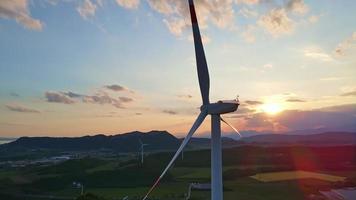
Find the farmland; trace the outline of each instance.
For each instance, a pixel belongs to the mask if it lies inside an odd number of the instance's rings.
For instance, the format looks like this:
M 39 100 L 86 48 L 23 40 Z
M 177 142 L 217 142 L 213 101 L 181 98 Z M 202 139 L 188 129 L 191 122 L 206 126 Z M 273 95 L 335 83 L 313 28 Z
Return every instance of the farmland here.
M 236 199 L 236 195 L 241 199 L 284 199 L 287 194 L 291 200 L 305 199 L 311 194 L 317 194 L 320 189 L 340 187 L 347 185 L 355 185 L 356 175 L 356 168 L 354 152 L 355 146 L 331 147 L 308 147 L 304 146 L 286 147 L 266 147 L 243 146 L 224 150 L 223 156 L 224 167 L 223 171 L 224 181 L 224 199 Z M 81 182 L 84 186 L 84 192 L 94 194 L 107 199 L 121 199 L 127 195 L 130 199 L 140 199 L 148 190 L 151 185 L 161 172 L 174 152 L 161 152 L 146 155 L 144 165 L 139 164 L 137 157 L 126 158 L 116 157 L 97 157 L 89 156 L 78 159 L 73 159 L 53 165 L 47 166 L 34 165 L 23 168 L 0 169 L 0 194 L 5 195 L 15 194 L 26 196 L 29 200 L 31 195 L 39 195 L 35 198 L 46 199 L 56 197 L 75 198 L 80 195 L 80 188 L 73 187 L 72 182 Z M 205 183 L 210 183 L 210 150 L 198 150 L 194 151 L 185 151 L 184 160 L 180 158 L 150 197 L 152 199 L 184 199 L 187 192 L 189 184 L 194 182 Z M 192 190 L 191 199 L 209 199 L 210 191 L 202 191 Z M 344 181 L 333 176 L 346 177 Z M 305 172 L 292 173 L 296 170 L 302 170 Z M 262 181 L 268 178 L 274 181 Z M 304 155 L 307 150 L 309 156 Z
M 259 181 L 264 182 L 268 182 L 281 181 L 288 180 L 305 179 L 309 179 L 307 178 L 322 180 L 324 181 L 335 182 L 343 181 L 347 178 L 343 177 L 330 175 L 312 172 L 303 171 L 299 170 L 301 171 L 293 171 L 279 172 L 263 173 L 259 173 L 250 177 Z

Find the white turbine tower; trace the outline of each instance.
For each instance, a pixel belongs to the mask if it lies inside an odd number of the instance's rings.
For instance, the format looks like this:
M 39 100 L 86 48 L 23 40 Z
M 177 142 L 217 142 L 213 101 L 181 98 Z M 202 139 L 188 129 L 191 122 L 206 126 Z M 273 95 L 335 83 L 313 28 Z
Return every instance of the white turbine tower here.
M 219 101 L 215 103 L 210 103 L 209 98 L 209 92 L 210 84 L 208 68 L 200 33 L 193 0 L 189 0 L 189 5 L 192 25 L 195 49 L 197 70 L 198 74 L 199 83 L 203 104 L 200 108 L 201 112 L 194 123 L 184 140 L 182 141 L 181 145 L 171 160 L 142 200 L 145 200 L 157 185 L 182 151 L 189 141 L 194 133 L 203 122 L 207 115 L 211 115 L 211 180 L 211 200 L 222 200 L 223 198 L 222 166 L 222 158 L 221 135 L 221 126 L 220 122 L 222 121 L 231 127 L 233 127 L 220 117 L 221 114 L 230 113 L 236 111 L 239 105 L 239 99 Z M 238 132 L 234 127 L 233 129 L 238 133 Z
M 144 144 L 141 140 L 140 138 L 139 140 L 140 144 L 140 148 L 141 160 L 141 164 L 143 164 L 144 160 L 144 146 L 147 146 L 149 144 Z

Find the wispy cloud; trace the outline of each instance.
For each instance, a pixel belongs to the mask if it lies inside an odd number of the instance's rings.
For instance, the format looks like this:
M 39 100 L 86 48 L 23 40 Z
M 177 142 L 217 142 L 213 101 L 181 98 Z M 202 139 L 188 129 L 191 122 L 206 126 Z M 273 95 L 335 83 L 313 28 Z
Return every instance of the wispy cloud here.
M 120 101 L 126 103 L 135 101 L 133 100 L 135 99 L 128 97 L 119 97 L 119 99 Z
M 234 26 L 234 18 L 233 1 L 231 0 L 215 1 L 203 0 L 195 1 L 196 10 L 199 20 L 202 29 L 203 29 L 209 26 L 209 22 L 217 27 L 222 28 L 230 28 Z M 157 12 L 165 15 L 164 22 L 172 33 L 176 35 L 180 35 L 190 26 L 190 22 L 188 5 L 187 1 L 167 0 L 148 0 L 150 7 Z
M 304 52 L 304 56 L 321 61 L 325 62 L 329 62 L 334 60 L 332 56 L 320 48 L 316 47 L 311 47 L 304 49 L 303 54 Z
M 40 111 L 35 109 L 29 108 L 25 106 L 17 104 L 8 104 L 6 105 L 5 105 L 8 110 L 16 112 L 27 113 L 41 113 Z
M 186 95 L 177 95 L 178 98 L 185 99 L 189 99 L 193 98 L 193 96 L 189 94 L 184 94 Z
M 319 21 L 320 17 L 321 16 L 313 15 L 309 17 L 308 20 L 310 23 L 317 23 Z
M 125 108 L 123 104 L 124 102 L 119 99 L 111 97 L 111 96 L 105 94 L 103 95 L 97 94 L 99 95 L 88 95 L 83 97 L 83 101 L 84 103 L 88 103 L 104 105 L 106 104 L 111 105 L 117 108 Z
M 246 18 L 251 18 L 259 16 L 257 15 L 259 14 L 255 11 L 246 7 L 242 7 L 244 8 L 240 9 L 238 13 L 245 17 Z
M 352 49 L 356 49 L 356 32 L 353 32 L 351 36 L 340 43 L 335 50 L 335 54 L 339 56 L 343 56 L 344 55 L 349 51 Z
M 243 102 L 246 103 L 248 105 L 260 105 L 264 103 L 262 101 L 252 100 L 247 100 Z
M 290 0 L 286 1 L 270 0 L 200 0 L 195 2 L 196 10 L 201 29 L 205 29 L 212 26 L 234 32 L 238 32 L 247 42 L 253 42 L 256 40 L 255 35 L 257 28 L 261 28 L 274 37 L 278 37 L 293 32 L 297 23 L 295 23 L 299 18 L 304 17 L 309 10 L 309 8 L 303 0 Z M 139 8 L 141 3 L 147 2 L 148 6 L 155 12 L 162 14 L 163 18 L 163 22 L 171 33 L 181 38 L 190 38 L 182 35 L 187 32 L 185 31 L 190 29 L 190 18 L 188 2 L 181 0 L 149 0 L 145 1 L 135 0 L 113 0 L 119 6 L 125 9 L 134 10 Z M 31 17 L 28 6 L 30 0 L 4 0 L 0 2 L 0 17 L 14 19 L 19 23 L 30 29 L 41 30 L 44 24 L 40 21 Z M 103 0 L 81 0 L 80 3 L 73 3 L 77 1 L 65 1 L 61 2 L 75 5 L 77 11 L 82 18 L 86 20 L 95 16 L 99 7 L 104 9 L 106 5 Z M 246 25 L 246 28 L 238 28 L 237 15 L 241 15 L 247 18 L 254 19 Z M 55 6 L 61 1 L 49 0 L 45 3 Z M 258 6 L 264 6 L 266 12 L 260 15 Z M 316 22 L 318 17 L 310 17 L 310 21 Z M 205 34 L 205 42 L 210 41 L 210 37 Z M 235 4 L 238 4 L 241 9 L 237 10 Z M 34 6 L 37 3 L 33 2 Z
M 242 128 L 246 130 L 270 131 L 274 131 L 278 132 L 283 131 L 288 131 L 308 129 L 314 129 L 322 127 L 327 128 L 339 130 L 346 128 L 354 127 L 354 123 L 356 119 L 356 104 L 347 104 L 349 105 L 344 105 L 328 107 L 317 109 L 305 111 L 306 110 L 288 110 L 284 111 L 277 115 L 273 116 L 269 115 L 265 113 L 257 113 L 246 115 L 242 118 L 237 118 L 244 121 Z
M 107 85 L 103 87 L 105 88 L 116 92 L 123 91 L 129 91 L 133 92 L 126 87 L 121 85 L 115 84 L 111 84 L 113 85 Z
M 88 19 L 90 17 L 94 16 L 97 8 L 97 5 L 91 2 L 93 1 L 89 0 L 84 0 L 81 4 L 81 5 L 77 7 L 77 10 L 81 17 L 85 18 L 83 19 Z
M 340 95 L 343 96 L 356 96 L 356 90 L 353 91 L 347 92 L 346 92 Z
M 64 93 L 60 92 L 56 92 L 48 91 L 46 92 L 45 93 L 45 97 L 47 101 L 47 102 L 56 103 L 72 104 L 76 102 Z
M 68 91 L 70 92 L 63 92 L 61 93 L 71 98 L 80 98 L 84 96 L 86 95 L 84 95 L 72 92 Z
M 20 95 L 18 93 L 14 92 L 10 92 L 9 95 L 13 97 L 20 97 Z
M 69 91 L 67 92 L 58 91 L 60 92 L 49 91 L 45 92 L 45 97 L 47 102 L 55 103 L 72 104 L 81 102 L 83 103 L 87 103 L 103 105 L 111 105 L 117 108 L 126 108 L 126 104 L 136 101 L 133 97 L 127 96 L 117 96 L 117 94 L 108 92 L 107 90 L 116 92 L 125 91 L 129 91 L 128 95 L 134 93 L 126 87 L 115 84 L 112 85 L 107 85 L 99 89 L 96 93 L 92 94 L 81 94 Z
M 179 113 L 173 110 L 164 110 L 161 112 L 172 115 L 176 115 Z
M 274 9 L 265 15 L 261 16 L 262 17 L 258 20 L 257 24 L 262 27 L 269 33 L 273 36 L 276 37 L 281 36 L 279 35 L 287 34 L 291 33 L 294 29 L 295 25 L 293 21 L 289 18 L 285 9 L 281 8 L 279 9 Z
M 306 100 L 295 98 L 290 98 L 285 101 L 287 102 L 294 102 L 296 103 L 301 102 L 299 103 L 303 102 L 306 102 Z
M 321 81 L 333 81 L 342 80 L 346 78 L 344 77 L 326 77 L 324 78 L 320 78 Z
M 244 40 L 249 43 L 252 43 L 256 41 L 255 32 L 257 28 L 253 25 L 248 25 L 245 29 L 241 34 Z
M 304 0 L 289 0 L 286 5 L 286 9 L 287 9 L 297 14 L 302 14 L 302 15 L 308 12 L 309 8 L 305 3 Z
M 140 3 L 140 0 L 116 0 L 117 4 L 125 8 L 130 9 L 137 9 Z
M 251 5 L 260 3 L 260 2 L 264 0 L 234 0 L 237 2 L 235 3 L 242 4 L 246 4 Z
M 0 3 L 0 18 L 12 19 L 16 21 L 18 23 L 29 29 L 38 31 L 42 30 L 43 26 L 43 24 L 40 20 L 36 19 L 35 19 L 30 15 L 29 6 L 29 1 L 27 0 L 1 0 Z

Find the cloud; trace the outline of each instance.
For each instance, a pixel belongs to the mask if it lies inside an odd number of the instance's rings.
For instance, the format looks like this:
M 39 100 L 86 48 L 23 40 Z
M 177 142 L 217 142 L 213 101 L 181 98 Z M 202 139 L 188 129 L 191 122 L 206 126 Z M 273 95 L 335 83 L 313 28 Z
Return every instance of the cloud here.
M 125 87 L 120 85 L 114 84 L 112 85 L 107 85 L 103 87 L 105 88 L 116 92 L 121 91 L 128 91 L 128 88 Z
M 137 9 L 140 3 L 140 0 L 116 0 L 116 3 L 121 6 L 128 9 Z
M 241 105 L 237 108 L 239 109 L 228 117 L 231 118 L 243 118 L 251 114 L 252 114 L 256 111 L 255 109 L 251 109 L 245 106 L 245 105 Z
M 84 18 L 84 19 L 88 19 L 89 17 L 93 17 L 95 14 L 97 8 L 97 4 L 96 6 L 95 4 L 90 1 L 92 0 L 84 0 L 80 6 L 78 7 L 77 8 L 78 13 L 79 11 L 80 16 Z
M 151 8 L 159 12 L 159 13 L 166 14 L 166 15 L 174 13 L 174 8 L 172 2 L 173 1 L 165 0 L 167 1 L 161 0 L 149 0 L 148 2 Z
M 250 115 L 245 117 L 246 122 L 244 128 L 248 130 L 256 130 L 260 131 L 267 130 L 274 130 L 273 126 L 273 122 L 269 119 L 267 114 L 265 113 L 256 113 L 252 115 Z
M 255 11 L 254 11 L 251 9 L 244 7 L 241 9 L 240 9 L 238 13 L 246 18 L 253 18 L 258 16 L 258 13 Z
M 347 125 L 354 124 L 356 117 L 356 105 L 355 104 L 351 105 L 344 105 L 335 107 L 329 107 L 307 111 L 293 110 L 283 112 L 274 120 L 291 130 L 312 129 L 320 127 L 339 128 L 343 127 L 343 125 Z M 345 110 L 345 108 L 349 108 L 350 106 L 354 108 L 353 110 Z
M 315 23 L 319 21 L 320 16 L 313 15 L 309 17 L 308 20 L 310 23 Z
M 260 17 L 257 21 L 257 25 L 261 27 L 268 33 L 274 37 L 278 37 L 284 35 L 292 33 L 294 31 L 296 24 L 294 20 L 289 17 L 290 13 L 301 15 L 307 14 L 309 7 L 305 4 L 303 0 L 293 0 L 285 1 L 281 6 L 277 6 L 279 2 L 270 0 L 272 1 L 242 1 L 245 3 L 255 4 L 259 3 L 268 3 L 271 5 L 272 9 L 268 12 Z M 310 19 L 313 21 L 317 21 L 316 16 Z
M 174 18 L 173 18 L 169 20 L 165 19 L 163 21 L 169 30 L 173 35 L 178 36 L 182 35 L 184 29 L 188 26 L 184 19 Z
M 241 4 L 249 4 L 250 5 L 257 4 L 261 2 L 261 0 L 235 0 L 236 3 Z
M 20 97 L 20 95 L 18 93 L 14 92 L 10 92 L 9 95 L 13 97 Z
M 303 0 L 291 0 L 287 3 L 286 7 L 289 11 L 290 10 L 295 13 L 299 14 L 303 14 L 307 13 L 309 8 L 308 7 L 304 2 Z
M 275 37 L 277 37 L 284 34 L 288 34 L 292 32 L 294 29 L 294 22 L 288 17 L 285 9 L 284 8 L 281 8 L 277 9 L 273 9 L 265 15 L 261 16 L 257 22 L 257 24 L 263 28 L 270 34 Z
M 0 3 L 0 18 L 11 19 L 15 20 L 18 23 L 29 29 L 38 31 L 42 30 L 43 26 L 43 23 L 39 20 L 31 17 L 28 4 L 30 2 L 27 0 L 1 0 Z
M 310 110 L 287 110 L 280 113 L 276 115 L 272 116 L 265 113 L 256 113 L 248 115 L 244 117 L 245 123 L 244 129 L 249 130 L 256 130 L 285 131 L 289 131 L 322 128 L 336 130 L 343 130 L 352 127 L 356 128 L 354 125 L 356 118 L 356 104 L 348 104 L 346 105 L 342 105 Z
M 177 95 L 178 98 L 186 99 L 190 99 L 194 97 L 193 96 L 189 94 L 185 94 L 187 95 Z
M 353 33 L 350 37 L 346 39 L 338 45 L 334 52 L 335 52 L 336 55 L 340 56 L 344 56 L 349 51 L 356 48 L 356 32 L 353 32 Z
M 268 63 L 262 66 L 264 67 L 262 68 L 269 69 L 273 68 L 273 65 L 270 63 Z
M 205 29 L 212 25 L 218 28 L 236 32 L 240 30 L 240 35 L 248 42 L 255 42 L 255 33 L 257 28 L 263 28 L 265 32 L 275 37 L 292 32 L 296 23 L 288 16 L 291 13 L 299 15 L 292 18 L 296 19 L 310 10 L 303 0 L 287 0 L 283 1 L 273 0 L 200 0 L 195 2 L 196 13 L 199 20 L 200 28 Z M 191 25 L 188 1 L 184 0 L 146 0 L 150 9 L 163 15 L 163 22 L 171 33 L 181 38 L 190 38 L 185 36 L 181 37 L 184 34 L 189 34 L 185 30 L 189 30 Z M 4 0 L 0 2 L 0 17 L 5 18 L 14 19 L 28 28 L 35 30 L 41 30 L 43 25 L 40 20 L 34 19 L 30 16 L 30 12 L 28 6 L 30 0 Z M 82 18 L 86 20 L 95 16 L 98 7 L 103 7 L 105 1 L 101 0 L 80 0 L 79 6 L 77 1 L 67 0 L 63 2 L 77 5 L 76 9 Z M 258 8 L 257 5 L 267 5 L 267 12 L 251 24 L 246 24 L 247 29 L 237 29 L 237 25 L 236 20 L 240 19 L 235 15 L 241 15 L 247 18 L 257 18 L 260 11 L 266 10 Z M 140 0 L 115 0 L 116 4 L 126 9 L 138 9 L 141 2 Z M 58 4 L 59 0 L 47 0 L 46 3 L 54 6 Z M 204 34 L 204 41 L 209 42 L 211 38 Z M 317 17 L 312 16 L 309 21 L 317 21 Z M 238 10 L 236 4 L 243 8 Z M 38 4 L 35 0 L 32 4 Z
M 208 27 L 210 23 L 221 29 L 234 27 L 234 17 L 233 0 L 222 0 L 216 1 L 204 0 L 194 1 L 196 8 L 197 17 L 199 20 L 200 28 L 203 29 Z M 166 0 L 148 0 L 150 7 L 157 12 L 163 14 L 165 17 L 163 21 L 172 34 L 179 36 L 187 29 L 190 28 L 190 17 L 189 10 L 188 1 Z
M 112 96 L 105 91 L 104 92 L 101 88 L 100 90 L 98 90 L 96 94 L 90 95 L 81 94 L 69 91 L 70 92 L 47 92 L 46 91 L 45 96 L 48 102 L 57 103 L 72 104 L 80 102 L 87 103 L 103 105 L 111 105 L 117 108 L 125 108 L 125 104 L 135 101 L 132 97 L 126 97 L 122 96 L 118 97 Z M 129 91 L 128 89 L 122 86 L 116 85 L 107 85 L 109 86 L 104 86 L 104 88 L 115 91 Z
M 335 81 L 345 79 L 345 77 L 324 77 L 326 78 L 321 78 L 318 80 L 325 81 Z
M 119 99 L 120 101 L 126 103 L 135 101 L 134 100 L 134 99 L 127 97 L 119 97 Z
M 237 114 L 249 114 L 255 112 L 256 110 L 245 107 L 240 105 L 237 111 Z
M 356 96 L 356 90 L 355 91 L 347 92 L 340 95 L 342 96 Z
M 315 47 L 311 47 L 309 48 L 304 49 L 304 56 L 321 61 L 325 62 L 329 62 L 334 60 L 330 54 L 324 52 L 322 49 Z
M 35 109 L 28 108 L 24 106 L 15 104 L 8 104 L 4 106 L 8 107 L 6 108 L 9 109 L 11 111 L 25 113 L 39 113 L 41 112 Z
M 325 112 L 338 112 L 346 114 L 354 115 L 355 118 L 356 116 L 356 104 L 345 104 L 343 105 L 339 105 L 326 107 L 319 109 L 317 109 Z
M 307 102 L 304 100 L 295 98 L 291 98 L 286 100 L 288 102 Z
M 72 104 L 76 102 L 64 93 L 60 92 L 53 92 L 47 91 L 49 92 L 45 92 L 45 96 L 47 100 L 47 102 L 56 103 Z
M 263 104 L 263 102 L 254 100 L 247 100 L 243 102 L 246 103 L 248 105 L 259 105 Z
M 89 96 L 90 95 L 83 97 L 83 101 L 84 103 L 88 103 L 104 105 L 106 104 L 111 105 L 117 108 L 125 108 L 123 104 L 124 101 L 122 101 L 119 99 L 114 98 L 107 95 L 93 95 Z
M 164 110 L 161 112 L 172 115 L 177 115 L 178 113 L 176 111 L 170 110 Z
M 252 43 L 256 41 L 256 37 L 255 37 L 254 33 L 256 29 L 256 27 L 252 25 L 248 25 L 246 28 L 241 34 L 244 40 L 249 43 Z
M 71 98 L 80 98 L 84 96 L 84 95 L 76 93 L 70 92 L 71 91 L 67 92 L 60 92 L 63 94 Z

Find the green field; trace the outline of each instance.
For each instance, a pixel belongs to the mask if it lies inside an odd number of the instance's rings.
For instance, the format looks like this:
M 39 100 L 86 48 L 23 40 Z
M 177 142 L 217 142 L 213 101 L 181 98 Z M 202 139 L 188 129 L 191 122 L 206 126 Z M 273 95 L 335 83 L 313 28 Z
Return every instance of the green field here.
M 277 172 L 263 173 L 259 173 L 250 177 L 263 182 L 271 182 L 288 180 L 305 179 L 309 179 L 307 178 L 313 179 L 317 179 L 325 181 L 334 182 L 343 181 L 347 178 L 344 177 L 319 173 L 303 171 L 299 170 L 301 171 L 295 171 Z
M 136 158 L 130 160 L 110 157 L 106 158 L 89 157 L 71 160 L 51 166 L 43 166 L 35 165 L 22 168 L 0 168 L 0 199 L 56 199 L 76 199 L 80 194 L 80 188 L 73 188 L 73 181 L 84 183 L 84 192 L 100 196 L 104 199 L 121 199 L 127 195 L 130 199 L 141 199 L 159 175 L 172 156 L 172 152 L 163 152 L 147 155 L 144 165 L 139 164 Z M 312 170 L 313 173 L 302 173 L 309 176 L 298 176 L 298 179 L 287 177 L 286 172 L 294 168 L 287 153 L 285 157 L 281 157 L 281 152 L 249 147 L 235 150 L 229 149 L 224 153 L 224 166 L 223 170 L 224 184 L 224 200 L 242 199 L 255 200 L 278 200 L 286 199 L 295 200 L 304 199 L 311 194 L 318 194 L 318 190 L 344 186 L 342 180 L 338 178 L 333 182 L 327 179 L 321 180 L 310 174 L 320 173 L 322 177 L 333 178 L 335 176 L 346 177 L 347 184 L 354 186 L 356 178 L 355 165 L 352 161 L 346 169 L 331 165 L 319 170 Z M 166 176 L 152 193 L 149 199 L 185 199 L 186 194 L 190 183 L 210 183 L 210 150 L 200 150 L 196 151 L 186 152 L 184 160 L 178 159 L 173 168 L 169 170 Z M 191 199 L 200 200 L 210 199 L 210 191 L 202 191 L 192 190 Z M 255 180 L 253 176 L 273 179 L 273 182 Z M 314 162 L 301 154 L 299 160 L 304 159 L 302 163 Z M 319 158 L 319 164 L 328 163 L 338 163 L 327 160 L 323 161 Z M 330 153 L 326 151 L 327 155 L 321 158 L 329 158 Z M 344 168 L 347 162 L 339 161 Z M 247 150 L 248 156 L 242 157 Z M 305 164 L 305 171 L 309 171 Z M 336 168 L 336 170 L 331 170 L 327 168 Z M 282 149 L 277 151 L 286 151 Z
M 236 199 L 237 195 L 241 199 L 253 199 L 257 200 L 261 199 L 282 200 L 288 195 L 291 200 L 303 199 L 304 191 L 300 186 L 300 182 L 292 181 L 283 181 L 268 183 L 260 182 L 248 176 L 246 177 L 242 177 L 232 181 L 230 180 L 224 182 L 224 199 L 231 200 Z M 170 170 L 170 174 L 174 179 L 162 182 L 150 197 L 153 199 L 184 199 L 187 192 L 189 183 L 196 182 L 206 183 L 210 182 L 210 168 L 195 168 L 177 167 Z M 132 199 L 138 199 L 144 195 L 149 189 L 149 185 L 145 186 L 119 187 L 93 187 L 91 186 L 85 187 L 85 192 L 95 194 L 103 197 L 107 199 L 121 199 L 126 196 L 128 196 Z M 7 180 L 11 182 L 15 185 L 23 185 L 25 182 L 16 179 L 31 181 L 36 182 L 38 187 L 41 187 L 36 180 L 40 180 L 43 178 L 51 177 L 51 180 L 56 181 L 57 176 L 53 175 L 45 174 L 40 170 L 41 173 L 22 174 L 18 172 L 0 172 L 1 180 Z M 67 184 L 66 187 L 56 190 L 52 190 L 45 193 L 46 195 L 50 195 L 64 197 L 77 197 L 80 193 L 80 189 L 76 189 Z M 88 174 L 96 173 L 102 170 L 103 171 L 113 170 L 116 166 L 112 163 L 103 163 L 102 165 L 86 170 Z M 191 199 L 210 199 L 210 191 L 194 191 L 193 189 Z M 233 167 L 228 167 L 224 169 L 225 173 Z M 326 182 L 322 184 L 329 184 Z

